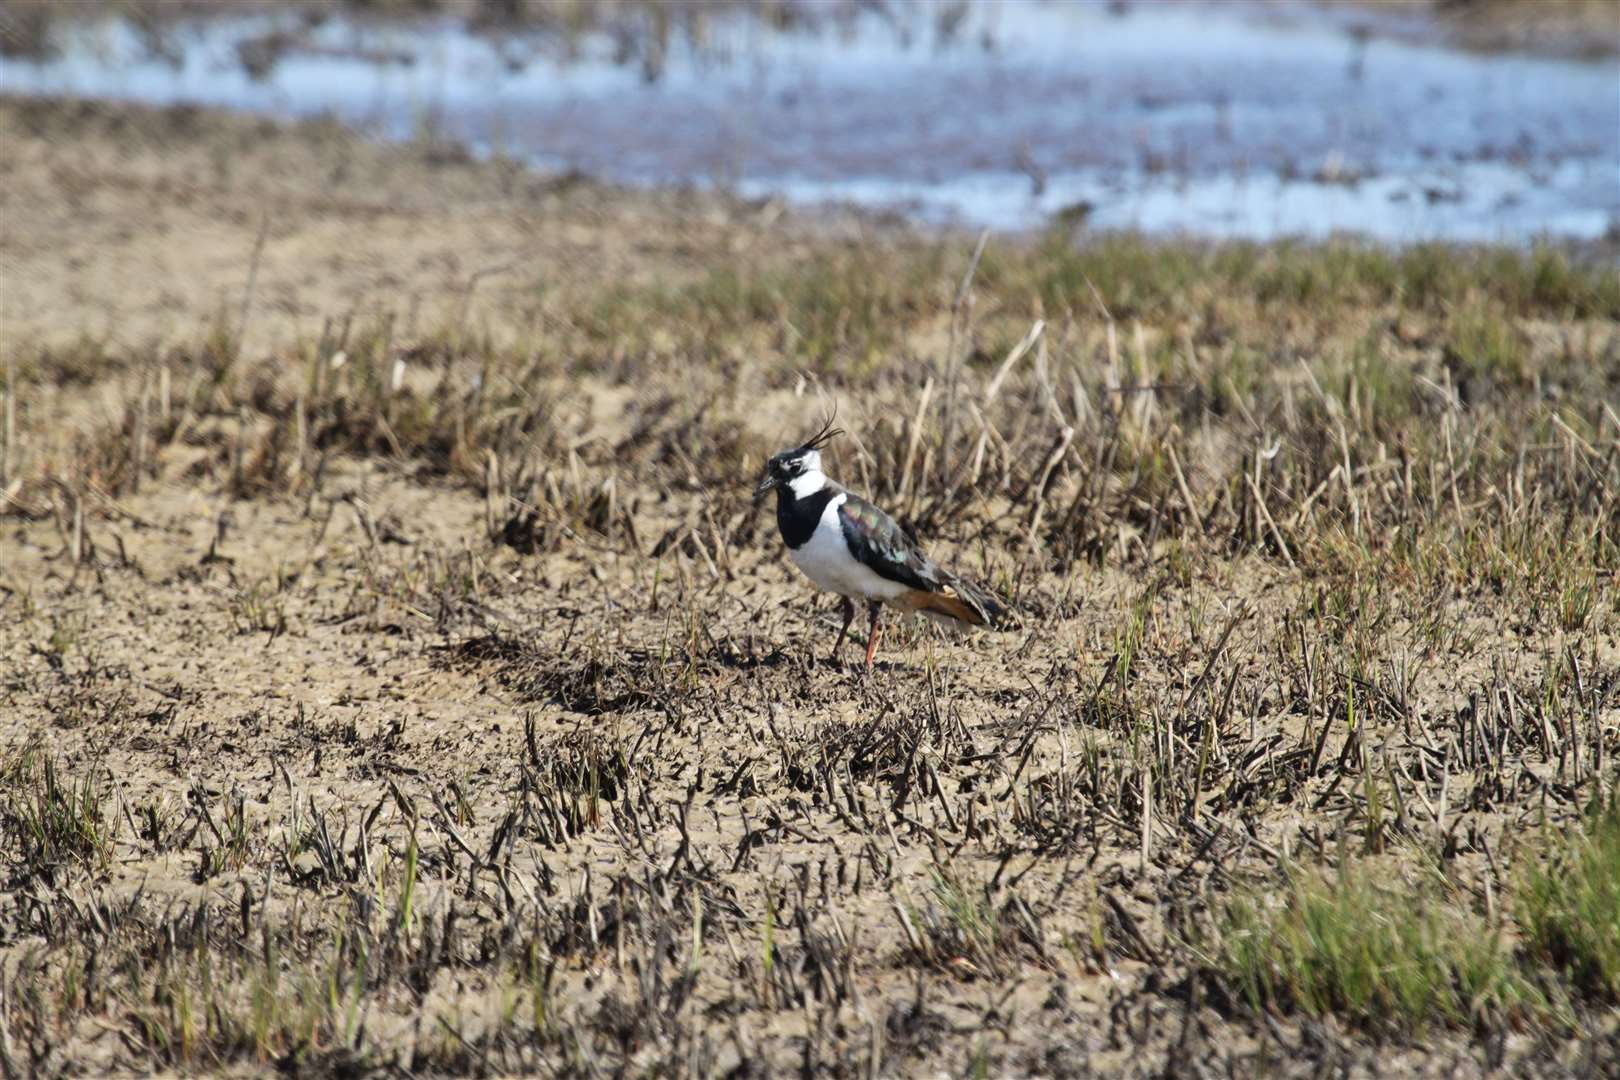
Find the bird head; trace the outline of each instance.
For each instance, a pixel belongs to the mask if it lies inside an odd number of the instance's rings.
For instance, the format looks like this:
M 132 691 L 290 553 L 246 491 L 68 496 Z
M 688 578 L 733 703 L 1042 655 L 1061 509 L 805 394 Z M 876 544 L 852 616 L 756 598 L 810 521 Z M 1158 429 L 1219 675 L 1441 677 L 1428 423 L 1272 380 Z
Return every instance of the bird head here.
M 842 432 L 831 426 L 833 419 L 829 418 L 817 433 L 798 447 L 782 451 L 772 456 L 767 463 L 765 473 L 754 494 L 756 503 L 773 489 L 791 485 L 793 481 L 802 476 L 821 471 L 820 448 Z

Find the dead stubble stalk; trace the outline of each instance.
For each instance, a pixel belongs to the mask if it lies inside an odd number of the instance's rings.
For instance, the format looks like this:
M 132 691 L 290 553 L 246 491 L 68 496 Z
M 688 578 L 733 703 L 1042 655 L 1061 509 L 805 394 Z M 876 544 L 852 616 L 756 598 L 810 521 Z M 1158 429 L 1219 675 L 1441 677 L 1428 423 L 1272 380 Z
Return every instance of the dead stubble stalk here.
M 947 358 L 948 372 L 938 482 L 941 488 L 947 487 L 953 457 L 957 402 L 963 353 L 958 339 L 965 337 L 973 306 L 972 283 L 990 236 L 990 229 L 984 229 L 979 236 L 967 268 L 957 289 L 951 305 Z

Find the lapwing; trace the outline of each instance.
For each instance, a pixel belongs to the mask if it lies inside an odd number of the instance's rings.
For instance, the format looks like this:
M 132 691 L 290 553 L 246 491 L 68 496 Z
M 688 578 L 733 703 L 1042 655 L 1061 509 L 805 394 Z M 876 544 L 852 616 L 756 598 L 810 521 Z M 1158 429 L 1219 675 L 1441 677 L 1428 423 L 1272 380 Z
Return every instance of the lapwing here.
M 755 493 L 756 503 L 774 489 L 777 495 L 777 522 L 794 564 L 819 588 L 841 596 L 843 623 L 831 656 L 836 661 L 857 613 L 857 601 L 866 603 L 869 621 L 865 668 L 870 673 L 877 646 L 882 605 L 923 615 L 944 626 L 960 630 L 993 625 L 1005 615 L 1005 608 L 986 592 L 941 567 L 928 558 L 909 534 L 881 509 L 830 479 L 823 471 L 820 449 L 839 433 L 829 421 L 803 445 L 774 454 Z

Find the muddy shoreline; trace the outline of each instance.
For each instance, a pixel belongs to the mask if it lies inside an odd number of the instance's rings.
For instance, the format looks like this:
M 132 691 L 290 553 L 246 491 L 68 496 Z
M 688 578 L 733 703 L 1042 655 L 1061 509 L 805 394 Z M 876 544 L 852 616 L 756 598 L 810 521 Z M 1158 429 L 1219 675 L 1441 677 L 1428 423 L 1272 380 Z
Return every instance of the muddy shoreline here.
M 379 143 L 327 121 L 286 124 L 183 106 L 164 109 L 21 98 L 0 100 L 0 137 L 17 150 L 3 161 L 0 243 L 7 286 L 0 297 L 8 344 L 65 348 L 86 339 L 128 348 L 185 338 L 219 322 L 255 350 L 283 348 L 339 313 L 394 312 L 411 327 L 438 327 L 450 322 L 510 337 L 543 318 L 547 294 L 698 276 L 713 262 L 769 242 L 789 258 L 795 246 L 890 232 L 899 239 L 912 234 L 906 226 L 862 214 L 786 215 L 780 203 L 691 192 L 640 192 L 568 175 L 545 175 L 511 163 L 479 163 L 457 147 L 428 142 L 402 148 Z

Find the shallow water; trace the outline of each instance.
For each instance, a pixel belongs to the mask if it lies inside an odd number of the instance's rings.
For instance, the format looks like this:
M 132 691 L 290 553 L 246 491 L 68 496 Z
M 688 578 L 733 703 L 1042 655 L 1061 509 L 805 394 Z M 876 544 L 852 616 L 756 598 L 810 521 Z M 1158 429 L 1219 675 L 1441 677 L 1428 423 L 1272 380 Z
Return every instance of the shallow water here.
M 1384 240 L 1528 241 L 1541 236 L 1590 239 L 1620 226 L 1620 64 L 1476 54 L 1355 34 L 1310 6 L 1249 7 L 1138 3 L 1122 15 L 1097 4 L 977 3 L 946 36 L 936 6 L 901 6 L 898 17 L 868 13 L 810 33 L 771 33 L 749 19 L 711 20 L 700 43 L 677 33 L 656 65 L 625 61 L 622 40 L 588 34 L 564 49 L 554 37 L 477 35 L 452 22 L 368 24 L 333 18 L 312 29 L 293 17 L 222 20 L 173 26 L 159 51 L 120 21 L 69 30 L 48 62 L 0 61 L 0 91 L 221 105 L 279 116 L 329 114 L 398 139 L 429 129 L 478 149 L 633 184 L 724 184 L 748 195 L 782 194 L 797 202 L 851 201 L 935 220 L 1013 229 L 1037 227 L 1061 212 L 1095 227 L 1257 238 L 1353 231 Z M 287 37 L 256 72 L 243 62 L 242 41 L 279 33 Z

